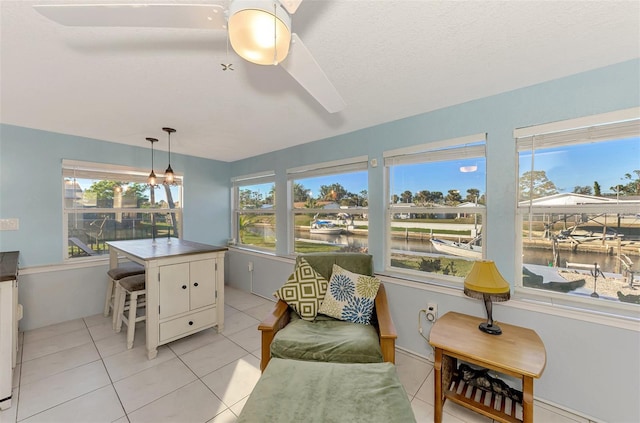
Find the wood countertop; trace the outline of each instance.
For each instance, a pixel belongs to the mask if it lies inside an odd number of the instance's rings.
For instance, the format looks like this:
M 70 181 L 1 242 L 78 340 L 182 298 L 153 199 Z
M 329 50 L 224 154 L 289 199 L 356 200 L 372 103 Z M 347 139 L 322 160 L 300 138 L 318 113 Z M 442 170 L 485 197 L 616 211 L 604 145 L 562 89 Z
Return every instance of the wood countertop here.
M 19 251 L 13 251 L 9 252 L 0 252 L 0 281 L 16 280 L 18 271 L 18 265 Z
M 109 246 L 143 260 L 150 260 L 173 256 L 196 254 L 225 251 L 229 249 L 228 248 L 172 238 L 170 243 L 166 238 L 157 238 L 154 244 L 151 239 L 116 241 L 106 242 Z

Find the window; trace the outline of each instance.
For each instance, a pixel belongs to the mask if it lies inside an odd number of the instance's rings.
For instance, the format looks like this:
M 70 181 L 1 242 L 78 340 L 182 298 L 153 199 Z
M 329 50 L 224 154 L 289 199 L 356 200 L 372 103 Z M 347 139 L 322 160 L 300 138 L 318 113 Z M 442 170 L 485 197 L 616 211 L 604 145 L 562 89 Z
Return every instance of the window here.
M 62 166 L 64 231 L 65 259 L 108 254 L 108 241 L 162 237 L 182 237 L 182 177 L 177 174 L 175 185 L 158 185 L 152 190 L 146 183 L 148 171 L 113 165 L 63 160 Z
M 462 138 L 386 152 L 384 157 L 387 180 L 387 233 L 386 262 L 387 269 L 422 276 L 426 273 L 441 279 L 459 283 L 471 269 L 473 260 L 480 259 L 484 256 L 482 248 L 482 230 L 485 219 L 486 183 L 485 134 Z
M 522 277 L 520 286 L 537 290 L 527 292 L 555 292 L 552 296 L 576 299 L 587 303 L 611 306 L 611 302 L 639 303 L 637 288 L 640 271 L 640 253 L 638 249 L 640 238 L 640 121 L 637 110 L 620 112 L 536 127 L 516 130 L 516 138 L 519 160 L 519 195 L 518 212 L 521 235 Z
M 274 172 L 266 172 L 232 179 L 233 189 L 233 207 L 234 211 L 233 230 L 235 241 L 238 245 L 260 250 L 275 251 L 276 243 L 275 176 Z
M 292 231 L 293 235 L 289 250 L 296 253 L 340 251 L 368 252 L 368 158 L 367 156 L 287 170 L 289 188 L 292 214 Z

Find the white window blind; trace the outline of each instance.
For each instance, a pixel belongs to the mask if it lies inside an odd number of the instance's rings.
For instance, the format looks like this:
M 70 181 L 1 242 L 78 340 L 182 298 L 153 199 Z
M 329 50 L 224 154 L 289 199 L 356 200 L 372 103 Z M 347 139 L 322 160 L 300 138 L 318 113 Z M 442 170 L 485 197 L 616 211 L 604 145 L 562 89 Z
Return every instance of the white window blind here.
M 534 134 L 517 138 L 517 148 L 519 152 L 543 148 L 547 148 L 577 144 L 627 138 L 640 136 L 640 118 L 637 119 L 578 128 L 548 133 Z
M 472 158 L 485 157 L 486 153 L 485 142 L 486 144 L 486 134 L 482 133 L 447 140 L 437 141 L 417 146 L 387 151 L 383 153 L 385 166 L 403 165 L 444 161 L 466 159 Z
M 275 171 L 266 171 L 268 172 L 263 172 L 235 177 L 231 179 L 233 187 L 237 187 L 251 185 L 255 185 L 267 183 L 274 182 L 275 178 Z
M 298 179 L 346 173 L 368 170 L 368 156 L 361 156 L 354 158 L 317 164 L 295 168 L 287 169 L 287 176 L 288 180 Z
M 64 159 L 62 163 L 62 176 L 65 178 L 77 179 L 106 180 L 146 184 L 150 171 L 141 170 L 119 165 L 100 163 L 83 162 Z M 183 176 L 176 174 L 176 182 L 180 184 Z M 159 174 L 161 180 L 161 174 Z
M 476 158 L 485 156 L 485 144 L 482 145 L 460 146 L 439 150 L 435 150 L 418 153 L 395 156 L 385 157 L 385 166 L 404 165 L 411 164 L 437 162 L 443 161 L 467 159 Z

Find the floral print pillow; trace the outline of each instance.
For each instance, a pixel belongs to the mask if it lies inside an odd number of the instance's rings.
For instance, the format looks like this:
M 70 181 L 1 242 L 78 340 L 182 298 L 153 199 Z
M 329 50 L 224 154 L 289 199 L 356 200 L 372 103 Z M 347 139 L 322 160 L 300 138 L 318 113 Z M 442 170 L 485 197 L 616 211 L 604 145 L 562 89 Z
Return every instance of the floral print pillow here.
M 375 300 L 381 281 L 374 277 L 362 275 L 350 272 L 334 264 L 333 266 L 332 273 L 324 300 L 319 308 L 318 313 L 324 314 L 338 319 L 355 323 L 366 324 L 370 324 L 372 314 Z

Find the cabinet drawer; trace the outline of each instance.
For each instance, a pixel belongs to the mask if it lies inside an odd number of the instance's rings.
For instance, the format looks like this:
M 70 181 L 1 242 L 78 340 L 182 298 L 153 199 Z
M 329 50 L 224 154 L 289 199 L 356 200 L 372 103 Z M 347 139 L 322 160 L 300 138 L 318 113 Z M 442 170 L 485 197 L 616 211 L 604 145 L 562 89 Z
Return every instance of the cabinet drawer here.
M 171 320 L 166 322 L 160 323 L 159 337 L 161 342 L 177 337 L 180 337 L 209 326 L 215 325 L 217 321 L 216 316 L 217 308 L 214 307 Z

